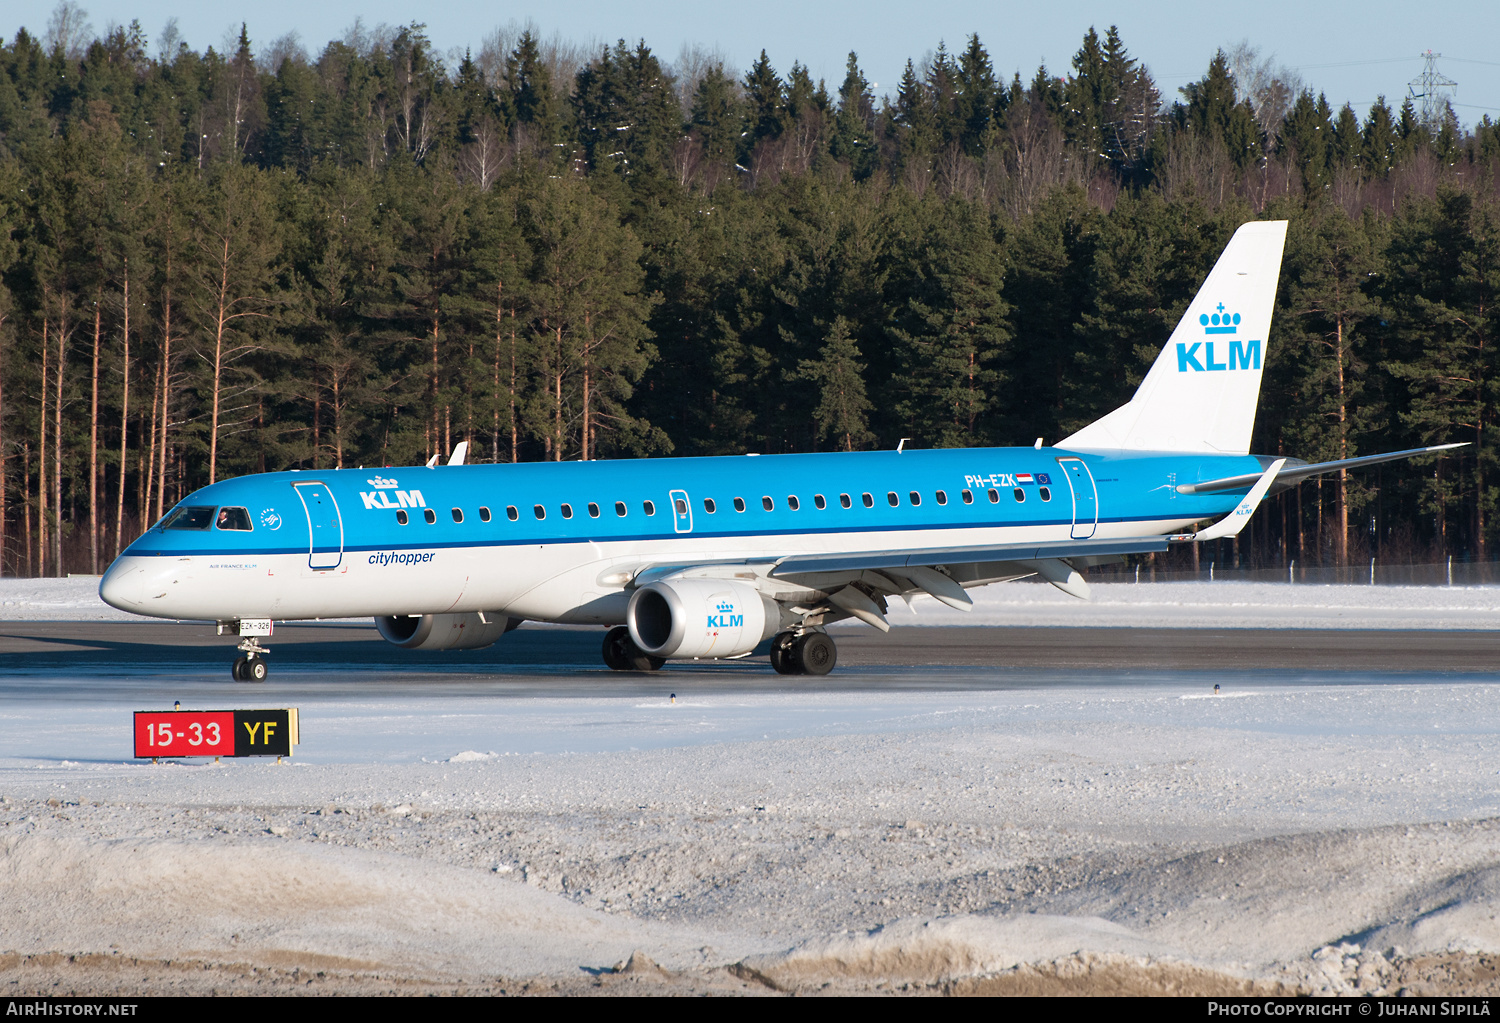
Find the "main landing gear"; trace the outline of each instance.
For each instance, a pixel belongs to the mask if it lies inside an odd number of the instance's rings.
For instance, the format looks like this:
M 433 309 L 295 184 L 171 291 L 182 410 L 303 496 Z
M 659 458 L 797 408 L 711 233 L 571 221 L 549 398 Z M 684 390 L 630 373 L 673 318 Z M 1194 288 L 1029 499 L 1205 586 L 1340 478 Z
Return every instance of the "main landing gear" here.
M 780 674 L 828 675 L 837 663 L 837 652 L 835 642 L 824 632 L 806 632 L 799 636 L 793 632 L 788 631 L 777 634 L 771 641 L 770 660 L 773 667 Z
M 603 660 L 610 669 L 617 671 L 657 671 L 665 663 L 665 659 L 650 655 L 640 650 L 630 636 L 628 628 L 624 626 L 616 626 L 608 631 L 603 642 Z

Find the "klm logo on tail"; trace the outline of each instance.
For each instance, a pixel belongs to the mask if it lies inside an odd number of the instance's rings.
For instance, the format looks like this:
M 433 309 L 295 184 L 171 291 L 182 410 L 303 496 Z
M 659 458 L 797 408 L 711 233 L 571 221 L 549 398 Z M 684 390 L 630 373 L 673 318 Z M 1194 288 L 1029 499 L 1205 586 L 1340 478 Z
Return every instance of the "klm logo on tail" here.
M 1261 369 L 1261 339 L 1247 341 L 1231 340 L 1227 346 L 1227 361 L 1219 361 L 1215 353 L 1215 341 L 1209 340 L 1191 343 L 1177 342 L 1176 347 L 1178 373 Z M 1206 335 L 1235 335 L 1242 320 L 1240 313 L 1226 314 L 1222 301 L 1213 314 L 1200 314 L 1199 319 Z

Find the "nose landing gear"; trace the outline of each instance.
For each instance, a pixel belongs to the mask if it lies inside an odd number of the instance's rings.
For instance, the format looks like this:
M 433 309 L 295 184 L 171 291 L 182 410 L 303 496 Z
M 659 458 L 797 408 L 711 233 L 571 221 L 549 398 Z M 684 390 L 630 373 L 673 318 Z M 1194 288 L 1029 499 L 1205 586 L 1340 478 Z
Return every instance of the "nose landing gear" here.
M 273 624 L 270 620 L 241 619 L 236 621 L 219 622 L 217 628 L 219 634 L 231 633 L 240 636 L 241 640 L 236 648 L 243 653 L 232 664 L 232 676 L 236 681 L 251 682 L 264 682 L 268 675 L 268 666 L 265 658 L 269 651 L 258 642 L 258 638 L 271 636 Z

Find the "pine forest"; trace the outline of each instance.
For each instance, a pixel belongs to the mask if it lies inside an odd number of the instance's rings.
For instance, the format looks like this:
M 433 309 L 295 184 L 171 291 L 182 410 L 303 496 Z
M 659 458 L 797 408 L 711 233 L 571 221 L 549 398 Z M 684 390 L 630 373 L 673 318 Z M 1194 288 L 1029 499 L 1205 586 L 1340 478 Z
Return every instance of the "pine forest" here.
M 1115 30 L 1087 30 L 1067 66 L 1004 77 L 1005 55 L 974 34 L 909 60 L 897 87 L 878 98 L 852 52 L 842 81 L 814 81 L 804 65 L 733 68 L 701 49 L 666 58 L 640 40 L 581 47 L 522 28 L 499 30 L 465 53 L 438 54 L 420 27 L 362 27 L 312 53 L 294 38 L 194 49 L 169 27 L 153 41 L 135 24 L 96 35 L 71 1 L 0 47 L 0 574 L 38 576 L 96 572 L 184 495 L 217 479 L 261 471 L 415 465 L 468 440 L 472 462 L 874 449 L 1051 443 L 1128 399 L 1236 226 L 1257 217 L 1291 221 L 1252 451 L 1318 461 L 1461 440 L 1467 449 L 1301 486 L 1271 501 L 1222 559 L 1253 567 L 1356 564 L 1369 557 L 1488 562 L 1499 536 L 1500 318 L 1500 124 L 1422 113 L 1409 99 L 1335 110 L 1314 87 L 1244 45 L 1206 55 L 1202 78 L 1164 95 Z

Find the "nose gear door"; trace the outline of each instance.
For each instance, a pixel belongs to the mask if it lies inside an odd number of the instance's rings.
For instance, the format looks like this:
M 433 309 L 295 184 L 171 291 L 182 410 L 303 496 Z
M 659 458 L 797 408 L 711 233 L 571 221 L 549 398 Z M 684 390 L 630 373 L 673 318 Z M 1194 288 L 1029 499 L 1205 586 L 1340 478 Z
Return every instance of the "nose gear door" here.
M 1089 469 L 1082 460 L 1074 458 L 1061 458 L 1057 461 L 1064 470 L 1072 493 L 1073 509 L 1073 522 L 1070 536 L 1075 539 L 1086 539 L 1094 536 L 1098 520 L 1098 507 L 1096 487 Z
M 308 567 L 315 570 L 326 570 L 337 568 L 341 562 L 343 549 L 343 531 L 341 517 L 337 504 L 325 484 L 318 482 L 293 484 L 306 512 L 309 528 L 310 542 Z

